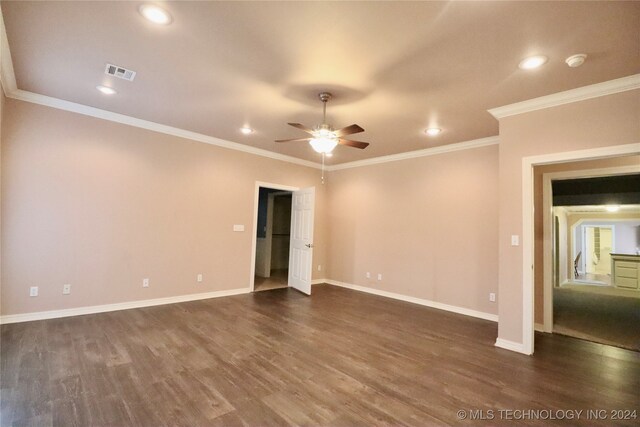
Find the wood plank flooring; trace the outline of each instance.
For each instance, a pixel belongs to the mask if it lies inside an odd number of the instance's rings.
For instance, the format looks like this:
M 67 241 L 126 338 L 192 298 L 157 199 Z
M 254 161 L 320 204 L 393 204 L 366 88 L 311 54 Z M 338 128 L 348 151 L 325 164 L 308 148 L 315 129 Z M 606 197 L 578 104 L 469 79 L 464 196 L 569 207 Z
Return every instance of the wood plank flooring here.
M 1 326 L 0 425 L 5 426 L 149 426 L 420 425 L 459 425 L 458 410 L 575 410 L 579 409 L 640 410 L 640 353 L 560 336 L 537 335 L 536 353 L 531 358 L 494 347 L 498 325 L 486 321 L 326 285 L 317 285 L 310 298 L 289 289 L 116 312 Z M 503 420 L 505 425 L 598 424 L 585 418 L 570 421 Z M 638 420 L 614 421 L 608 419 L 600 425 L 638 424 Z M 464 423 L 481 426 L 490 422 L 465 419 Z M 499 423 L 498 412 L 491 424 Z

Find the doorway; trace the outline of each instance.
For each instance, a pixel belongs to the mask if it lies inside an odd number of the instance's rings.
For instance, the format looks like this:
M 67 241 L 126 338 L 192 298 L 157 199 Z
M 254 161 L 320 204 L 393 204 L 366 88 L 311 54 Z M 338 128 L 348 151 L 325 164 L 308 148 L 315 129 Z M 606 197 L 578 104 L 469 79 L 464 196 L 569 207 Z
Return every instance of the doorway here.
M 250 278 L 249 290 L 253 292 L 290 287 L 307 295 L 311 295 L 315 199 L 315 187 L 299 188 L 257 181 L 255 189 L 254 213 Z
M 621 254 L 635 260 L 640 240 L 640 192 L 627 190 L 627 184 L 632 183 L 631 189 L 639 188 L 640 175 L 631 173 L 625 168 L 599 170 L 597 174 L 591 171 L 559 172 L 543 173 L 543 181 L 545 189 L 543 212 L 550 213 L 544 219 L 544 331 L 638 351 L 640 350 L 640 335 L 637 328 L 640 310 L 640 286 L 623 287 L 620 279 L 616 280 L 614 264 Z M 585 172 L 591 175 L 586 177 L 578 175 Z
M 582 269 L 583 275 L 578 275 L 574 280 L 581 282 L 609 285 L 611 284 L 611 253 L 615 252 L 614 237 L 614 225 L 583 225 L 581 234 L 582 240 L 582 252 L 584 255 Z
M 254 284 L 254 292 L 288 287 L 290 240 L 291 220 L 292 192 L 271 188 L 261 187 L 259 191 L 257 232 L 256 237 L 256 258 Z

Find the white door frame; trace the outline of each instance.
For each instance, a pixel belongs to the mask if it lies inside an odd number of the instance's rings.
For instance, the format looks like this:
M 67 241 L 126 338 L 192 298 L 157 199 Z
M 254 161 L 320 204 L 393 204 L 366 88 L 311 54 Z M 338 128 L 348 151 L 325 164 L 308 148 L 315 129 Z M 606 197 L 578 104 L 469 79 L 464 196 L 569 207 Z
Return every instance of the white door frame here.
M 605 158 L 636 154 L 640 154 L 640 142 L 622 145 L 566 152 L 532 156 L 522 158 L 522 227 L 523 244 L 522 271 L 522 337 L 523 341 L 521 351 L 525 354 L 533 354 L 535 329 L 534 322 L 534 284 L 533 280 L 534 254 L 534 223 L 533 219 L 534 199 L 534 185 L 533 166 L 573 161 Z
M 586 229 L 590 227 L 591 228 L 606 228 L 611 229 L 612 248 L 612 252 L 616 253 L 615 252 L 615 225 L 611 224 L 600 225 L 592 224 L 581 224 L 582 242 L 582 250 L 585 255 L 583 262 L 585 275 L 587 273 L 586 254 Z M 591 222 L 591 220 L 588 221 Z
M 252 242 L 250 279 L 249 288 L 250 292 L 254 292 L 255 282 L 255 269 L 256 257 L 257 235 L 258 205 L 259 203 L 259 191 L 261 187 L 266 188 L 293 192 L 299 190 L 299 187 L 297 187 L 280 184 L 257 181 L 256 180 L 255 185 L 253 212 Z
M 553 235 L 552 229 L 553 219 L 553 202 L 552 181 L 560 180 L 586 178 L 605 176 L 621 175 L 640 172 L 640 167 L 630 166 L 617 167 L 547 173 L 543 174 L 543 301 L 543 308 L 544 314 L 543 319 L 543 331 L 551 334 L 553 327 L 553 267 L 552 255 Z M 572 260 L 566 260 L 570 262 L 578 255 L 573 244 L 572 247 Z M 580 223 L 575 223 L 570 230 L 573 239 L 574 227 Z

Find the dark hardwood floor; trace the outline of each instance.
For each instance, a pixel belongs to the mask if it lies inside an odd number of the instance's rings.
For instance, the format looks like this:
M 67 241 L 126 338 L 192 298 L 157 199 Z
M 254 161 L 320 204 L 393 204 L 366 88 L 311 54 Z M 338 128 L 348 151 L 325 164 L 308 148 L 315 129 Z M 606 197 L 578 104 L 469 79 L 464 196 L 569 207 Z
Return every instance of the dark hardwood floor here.
M 470 425 L 498 424 L 501 410 L 640 410 L 640 360 L 639 353 L 561 336 L 536 335 L 536 355 L 529 357 L 494 347 L 498 326 L 494 323 L 326 285 L 314 286 L 311 299 L 290 289 L 101 314 L 1 326 L 1 426 L 115 426 L 138 425 L 152 426 L 381 425 L 429 425 L 460 424 L 458 410 L 494 410 L 494 420 L 463 420 Z M 583 413 L 579 420 L 502 420 L 505 425 L 598 424 Z M 600 425 L 638 424 L 638 420 L 614 421 L 609 412 Z

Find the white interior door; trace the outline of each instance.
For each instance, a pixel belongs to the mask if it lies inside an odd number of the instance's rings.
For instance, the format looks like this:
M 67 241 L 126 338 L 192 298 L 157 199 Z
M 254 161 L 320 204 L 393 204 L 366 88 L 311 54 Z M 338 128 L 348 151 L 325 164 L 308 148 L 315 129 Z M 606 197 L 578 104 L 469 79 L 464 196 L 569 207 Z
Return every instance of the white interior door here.
M 308 295 L 311 295 L 311 282 L 313 247 L 313 234 L 314 218 L 315 196 L 315 187 L 298 190 L 293 192 L 292 199 L 290 252 L 288 285 Z

